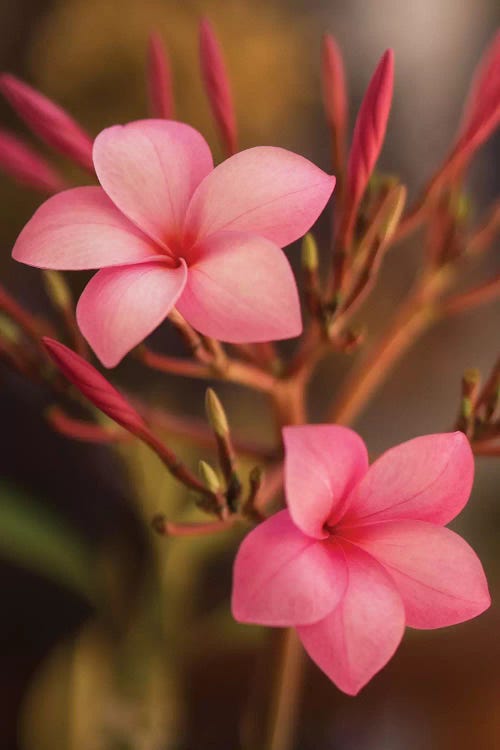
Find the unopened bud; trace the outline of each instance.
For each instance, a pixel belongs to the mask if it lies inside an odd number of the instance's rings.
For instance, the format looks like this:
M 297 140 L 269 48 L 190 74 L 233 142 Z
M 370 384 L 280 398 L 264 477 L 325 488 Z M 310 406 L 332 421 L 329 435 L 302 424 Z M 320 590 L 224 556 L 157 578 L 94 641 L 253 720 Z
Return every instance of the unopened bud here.
M 226 437 L 229 433 L 229 427 L 225 411 L 218 397 L 213 389 L 208 388 L 206 392 L 205 405 L 207 417 L 210 424 L 216 435 L 220 437 Z
M 390 190 L 384 201 L 383 208 L 383 214 L 381 218 L 381 223 L 378 232 L 379 237 L 381 242 L 387 242 L 393 235 L 398 225 L 402 215 L 406 201 L 407 195 L 407 191 L 405 186 L 399 185 Z
M 473 390 L 475 390 L 479 384 L 481 378 L 480 371 L 476 368 L 469 368 L 464 372 L 463 376 L 463 380 L 464 388 L 466 388 L 469 393 Z
M 73 301 L 70 289 L 63 274 L 57 271 L 51 270 L 44 270 L 43 275 L 45 286 L 49 297 L 57 308 L 64 311 L 72 308 Z
M 475 368 L 470 368 L 464 372 L 462 379 L 460 409 L 456 427 L 462 431 L 470 437 L 472 436 L 474 429 L 474 420 L 481 378 L 479 370 Z
M 199 463 L 199 473 L 202 480 L 205 485 L 209 490 L 215 494 L 219 493 L 222 489 L 220 481 L 218 476 L 216 472 L 212 466 L 205 461 L 201 460 Z
M 311 233 L 307 233 L 302 240 L 302 265 L 305 270 L 312 272 L 317 271 L 319 263 L 317 243 L 314 237 Z

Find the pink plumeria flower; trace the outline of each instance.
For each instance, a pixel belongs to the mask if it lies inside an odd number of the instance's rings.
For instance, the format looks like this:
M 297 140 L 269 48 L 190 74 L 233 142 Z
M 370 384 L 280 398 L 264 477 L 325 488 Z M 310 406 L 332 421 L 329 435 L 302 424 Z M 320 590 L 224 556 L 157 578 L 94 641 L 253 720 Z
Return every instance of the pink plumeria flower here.
M 462 510 L 471 492 L 474 467 L 470 444 L 461 432 L 418 437 L 386 451 L 369 469 L 366 447 L 356 432 L 340 426 L 320 425 L 285 428 L 285 483 L 288 507 L 256 527 L 243 541 L 235 562 L 232 609 L 237 621 L 295 628 L 308 654 L 340 689 L 353 696 L 390 660 L 402 638 L 405 626 L 426 629 L 456 624 L 479 615 L 491 604 L 487 584 L 480 560 L 464 540 L 444 526 Z
M 200 133 L 184 123 L 153 119 L 107 128 L 96 138 L 93 151 L 94 165 L 101 187 L 81 187 L 60 193 L 43 203 L 21 233 L 13 250 L 13 258 L 36 267 L 63 270 L 101 269 L 90 281 L 78 302 L 77 317 L 81 331 L 104 365 L 112 368 L 163 321 L 174 305 L 192 326 L 202 333 L 228 342 L 255 342 L 297 336 L 301 330 L 300 307 L 293 273 L 281 248 L 302 236 L 315 222 L 333 191 L 335 180 L 306 159 L 278 147 L 257 147 L 238 153 L 214 169 L 210 149 Z

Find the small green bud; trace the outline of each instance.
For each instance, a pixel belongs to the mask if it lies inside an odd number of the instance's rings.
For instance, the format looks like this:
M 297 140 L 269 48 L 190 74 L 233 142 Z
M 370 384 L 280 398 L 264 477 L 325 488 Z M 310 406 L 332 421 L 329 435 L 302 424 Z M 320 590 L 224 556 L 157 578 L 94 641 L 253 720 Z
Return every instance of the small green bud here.
M 211 465 L 206 462 L 202 460 L 199 463 L 199 470 L 200 476 L 203 482 L 208 489 L 215 494 L 221 492 L 221 484 L 218 476 L 216 472 Z
M 476 368 L 470 368 L 464 371 L 463 377 L 463 381 L 466 385 L 471 387 L 476 386 L 479 384 L 481 376 L 480 371 Z
M 464 397 L 461 402 L 461 415 L 467 420 L 471 419 L 472 413 L 472 402 L 470 398 Z
M 46 289 L 48 295 L 56 307 L 62 310 L 66 310 L 72 307 L 73 301 L 71 292 L 63 274 L 57 271 L 49 270 L 43 270 L 43 276 Z
M 388 192 L 383 204 L 383 214 L 381 218 L 381 223 L 378 232 L 378 236 L 382 242 L 387 242 L 393 235 L 398 225 L 401 218 L 406 201 L 407 193 L 406 187 L 402 185 L 397 185 Z
M 208 388 L 206 392 L 205 405 L 207 417 L 210 424 L 215 433 L 220 437 L 226 437 L 229 433 L 229 426 L 225 412 L 221 402 L 213 389 Z
M 319 263 L 317 243 L 314 237 L 311 233 L 307 233 L 302 240 L 302 265 L 304 269 L 311 272 L 315 272 L 318 268 Z

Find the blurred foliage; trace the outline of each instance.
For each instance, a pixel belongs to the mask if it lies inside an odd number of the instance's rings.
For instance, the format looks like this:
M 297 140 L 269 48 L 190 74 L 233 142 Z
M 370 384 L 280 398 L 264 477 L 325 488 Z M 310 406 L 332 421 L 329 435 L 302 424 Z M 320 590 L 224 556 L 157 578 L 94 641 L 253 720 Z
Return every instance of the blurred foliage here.
M 236 546 L 243 530 L 233 530 L 224 534 L 189 538 L 164 538 L 151 535 L 152 562 L 138 592 L 127 592 L 120 578 L 119 555 L 124 553 L 112 548 L 102 553 L 98 568 L 106 584 L 106 596 L 102 597 L 97 615 L 76 637 L 56 648 L 38 671 L 25 705 L 22 733 L 25 750 L 152 750 L 170 747 L 182 737 L 183 708 L 188 698 L 181 693 L 187 687 L 181 675 L 189 661 L 222 642 L 225 648 L 253 648 L 263 634 L 262 628 L 241 627 L 233 621 L 228 608 L 229 582 L 225 555 Z M 132 485 L 139 512 L 147 523 L 158 511 L 177 521 L 198 520 L 203 517 L 184 488 L 180 487 L 146 446 L 135 441 L 120 447 Z M 221 593 L 221 602 L 208 600 L 200 591 L 209 572 L 225 571 L 225 588 Z M 166 436 L 173 448 L 191 464 L 196 460 L 193 449 Z M 54 560 L 54 576 L 63 561 Z
M 63 522 L 60 516 L 53 513 L 36 501 L 4 482 L 0 482 L 0 556 L 12 562 L 58 583 L 70 588 L 88 600 L 96 601 L 96 572 L 93 561 L 92 551 L 76 531 Z

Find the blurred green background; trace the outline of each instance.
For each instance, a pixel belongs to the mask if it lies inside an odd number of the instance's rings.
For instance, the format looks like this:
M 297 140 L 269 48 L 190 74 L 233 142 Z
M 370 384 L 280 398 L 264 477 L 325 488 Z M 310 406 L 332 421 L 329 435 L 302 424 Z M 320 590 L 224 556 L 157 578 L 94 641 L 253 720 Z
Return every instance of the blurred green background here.
M 259 750 L 257 726 L 263 722 L 273 641 L 263 630 L 235 625 L 229 615 L 230 572 L 239 533 L 215 539 L 155 540 L 144 520 L 161 511 L 178 520 L 192 516 L 190 498 L 171 481 L 148 451 L 130 443 L 118 456 L 109 449 L 73 443 L 50 432 L 42 416 L 48 395 L 0 368 L 0 587 L 3 607 L 0 622 L 0 747 L 6 750 L 236 750 L 243 747 Z M 145 117 L 147 106 L 144 77 L 146 40 L 151 29 L 161 31 L 172 57 L 178 116 L 203 131 L 220 159 L 216 137 L 200 82 L 197 58 L 197 24 L 201 13 L 211 17 L 224 48 L 234 89 L 242 147 L 271 143 L 296 150 L 328 170 L 329 141 L 320 101 L 319 54 L 322 31 L 333 32 L 345 55 L 352 121 L 371 73 L 384 48 L 395 48 L 397 88 L 380 168 L 400 175 L 414 197 L 444 154 L 455 132 L 470 76 L 499 19 L 496 0 L 460 3 L 455 0 L 183 0 L 1 0 L 0 5 L 0 68 L 17 74 L 63 104 L 93 135 L 109 124 Z M 438 632 L 409 632 L 391 664 L 354 700 L 343 695 L 314 667 L 308 664 L 296 738 L 296 750 L 492 750 L 500 746 L 500 616 L 495 601 L 499 586 L 499 468 L 493 459 L 480 458 L 472 500 L 456 525 L 481 555 L 490 581 L 494 605 L 481 619 Z M 492 305 L 438 324 L 400 363 L 356 424 L 373 453 L 420 433 L 447 430 L 454 424 L 462 370 L 475 365 L 486 374 L 493 365 L 498 344 L 499 306 Z M 35 311 L 50 313 L 39 274 L 10 260 L 11 243 L 41 198 L 0 176 L 0 281 Z M 385 264 L 377 293 L 370 302 L 368 336 L 374 335 L 407 292 L 422 255 L 418 238 L 397 246 Z M 124 363 L 116 379 L 175 412 L 202 415 L 204 384 L 151 374 L 135 363 Z M 218 387 L 239 434 L 269 443 L 272 423 L 263 399 L 235 386 Z M 478 216 L 498 192 L 498 137 L 481 150 L 469 179 Z M 321 368 L 311 389 L 310 414 L 315 421 L 351 366 L 353 357 L 337 354 Z M 180 351 L 179 342 L 167 325 L 154 335 L 154 346 L 169 352 Z M 0 101 L 0 122 L 30 139 L 6 104 Z M 198 454 L 184 443 L 174 445 L 194 466 Z M 70 279 L 76 291 L 83 287 L 84 273 Z M 321 221 L 318 235 L 326 242 L 327 220 Z M 492 256 L 483 271 L 490 274 L 497 259 Z M 78 182 L 87 178 L 61 165 Z M 297 267 L 298 252 L 292 247 L 289 255 Z

